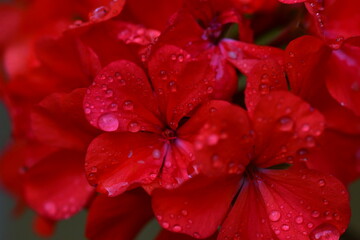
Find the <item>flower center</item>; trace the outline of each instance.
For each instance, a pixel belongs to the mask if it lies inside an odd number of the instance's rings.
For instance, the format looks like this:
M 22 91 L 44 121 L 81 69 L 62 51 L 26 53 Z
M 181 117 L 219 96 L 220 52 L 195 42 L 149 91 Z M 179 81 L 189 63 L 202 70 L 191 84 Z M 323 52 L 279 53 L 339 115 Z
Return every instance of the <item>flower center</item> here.
M 173 130 L 168 128 L 166 129 L 162 132 L 162 136 L 163 136 L 165 140 L 170 141 L 175 140 L 176 138 L 176 132 Z

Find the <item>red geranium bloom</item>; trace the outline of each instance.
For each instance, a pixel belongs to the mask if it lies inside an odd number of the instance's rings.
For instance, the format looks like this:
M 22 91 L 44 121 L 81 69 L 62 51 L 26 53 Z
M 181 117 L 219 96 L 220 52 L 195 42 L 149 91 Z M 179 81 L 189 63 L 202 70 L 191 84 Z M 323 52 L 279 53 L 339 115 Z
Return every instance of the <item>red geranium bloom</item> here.
M 98 191 L 114 196 L 135 185 L 152 183 L 157 179 L 162 186 L 168 188 L 174 188 L 192 176 L 197 171 L 189 166 L 193 159 L 193 153 L 192 144 L 186 141 L 186 136 L 193 133 L 181 130 L 187 125 L 186 120 L 197 106 L 211 97 L 214 91 L 214 73 L 207 68 L 207 61 L 195 61 L 183 50 L 174 46 L 169 45 L 162 47 L 153 54 L 148 63 L 148 74 L 141 68 L 132 62 L 125 60 L 121 60 L 113 62 L 103 69 L 97 76 L 92 86 L 90 86 L 84 100 L 85 114 L 92 125 L 104 131 L 113 133 L 105 133 L 96 138 L 89 146 L 86 161 L 86 169 L 90 183 L 97 185 Z
M 305 168 L 300 162 L 307 160 L 308 153 L 323 130 L 324 120 L 321 114 L 300 99 L 286 92 L 274 92 L 261 99 L 257 105 L 250 119 L 245 111 L 240 108 L 221 101 L 213 101 L 199 109 L 190 121 L 196 122 L 200 129 L 191 129 L 200 133 L 194 138 L 200 170 L 210 177 L 196 177 L 175 190 L 156 189 L 153 193 L 153 208 L 158 219 L 162 226 L 172 231 L 186 233 L 197 238 L 203 238 L 211 235 L 222 224 L 218 239 L 242 239 L 246 240 L 263 239 L 322 239 L 326 237 L 330 239 L 337 239 L 345 230 L 350 218 L 349 199 L 345 187 L 334 177 Z M 294 164 L 287 170 L 283 164 Z M 209 139 L 218 139 L 218 141 L 209 141 Z

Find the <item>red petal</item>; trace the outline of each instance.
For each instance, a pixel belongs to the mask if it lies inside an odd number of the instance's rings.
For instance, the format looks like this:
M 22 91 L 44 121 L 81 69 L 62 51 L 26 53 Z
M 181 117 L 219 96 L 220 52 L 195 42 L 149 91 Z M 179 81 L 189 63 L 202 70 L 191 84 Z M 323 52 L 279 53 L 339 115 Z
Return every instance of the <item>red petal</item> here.
M 165 0 L 154 0 L 150 1 L 146 0 L 128 0 L 125 5 L 124 9 L 121 15 L 123 17 L 127 20 L 133 22 L 140 24 L 152 29 L 163 30 L 167 25 L 168 21 L 172 14 L 173 14 L 180 9 L 183 3 L 183 0 L 175 0 L 171 1 Z M 153 16 L 156 11 L 156 17 Z
M 307 0 L 280 0 L 278 1 L 286 4 L 302 3 L 301 2 L 309 1 Z
M 195 147 L 197 163 L 201 171 L 207 174 L 214 175 L 233 173 L 241 173 L 249 161 L 249 154 L 252 150 L 254 142 L 251 135 L 250 128 L 250 122 L 246 112 L 241 108 L 224 101 L 211 101 L 200 107 L 190 119 L 179 129 L 178 133 L 179 137 L 193 143 Z
M 315 108 L 320 110 L 324 115 L 327 121 L 327 125 L 331 128 L 339 129 L 348 133 L 352 134 L 355 132 L 360 134 L 360 118 L 355 115 L 352 111 L 342 106 L 334 99 L 330 95 L 325 84 L 325 79 L 329 66 L 320 68 L 320 65 L 325 64 L 328 60 L 331 53 L 330 49 L 326 47 L 322 41 L 316 38 L 308 36 L 304 36 L 293 41 L 289 44 L 286 50 L 287 74 L 290 82 L 290 86 L 293 92 L 312 104 Z M 319 69 L 324 69 L 324 71 L 320 71 Z
M 360 37 L 350 39 L 344 43 L 340 50 L 334 50 L 327 64 L 326 71 L 326 76 L 327 84 L 329 91 L 333 97 L 337 100 L 344 106 L 351 109 L 356 115 L 360 116 L 360 73 L 359 69 L 360 65 Z
M 254 128 L 256 136 L 256 154 L 258 157 L 256 161 L 258 165 L 264 168 L 287 162 L 293 163 L 295 157 L 305 161 L 307 149 L 316 146 L 316 139 L 322 132 L 324 127 L 325 121 L 322 115 L 308 104 L 296 96 L 288 92 L 279 91 L 273 92 L 263 97 L 256 107 L 253 116 Z
M 53 235 L 56 225 L 57 222 L 53 220 L 48 219 L 41 216 L 37 215 L 34 220 L 34 229 L 37 234 L 43 237 L 50 237 Z
M 208 69 L 208 63 L 205 61 L 193 61 L 188 53 L 177 47 L 169 45 L 165 45 L 156 51 L 151 58 L 149 62 L 149 73 L 156 92 L 158 96 L 162 111 L 165 112 L 167 122 L 171 128 L 175 129 L 177 126 L 179 121 L 198 105 L 208 99 L 212 94 L 214 90 L 214 82 L 212 76 L 212 71 Z
M 49 156 L 30 168 L 27 172 L 25 186 L 25 192 L 28 203 L 36 212 L 45 217 L 56 220 L 57 219 L 66 219 L 78 212 L 83 208 L 93 193 L 93 189 L 88 183 L 85 177 L 83 169 L 83 164 L 84 156 L 78 152 L 70 151 L 60 151 Z
M 141 130 L 156 132 L 162 128 L 162 124 L 157 117 L 159 114 L 157 107 L 158 105 L 154 96 L 149 82 L 145 74 L 142 69 L 133 63 L 125 60 L 119 60 L 112 63 L 103 69 L 96 77 L 92 86 L 90 86 L 84 100 L 84 107 L 86 115 L 92 125 L 108 132 L 115 131 L 124 131 L 137 132 Z
M 39 141 L 47 145 L 63 148 L 78 150 L 86 150 L 87 146 L 95 136 L 97 132 L 94 128 L 91 127 L 85 118 L 83 111 L 83 98 L 85 94 L 85 89 L 78 89 L 68 94 L 62 93 L 56 93 L 49 96 L 39 103 L 32 113 L 31 118 L 31 126 L 34 137 Z
M 272 60 L 263 60 L 265 61 L 260 61 L 253 67 L 251 71 L 248 75 L 246 82 L 245 97 L 245 104 L 251 116 L 257 104 L 260 100 L 262 96 L 266 95 L 273 91 L 280 90 L 287 90 L 288 88 L 285 76 L 282 68 L 276 61 Z
M 307 164 L 311 169 L 315 169 L 322 172 L 331 174 L 335 176 L 345 184 L 349 184 L 360 177 L 360 140 L 359 135 L 350 135 L 327 129 L 322 135 L 319 139 L 320 148 L 316 149 L 316 151 L 311 153 L 309 157 L 312 160 L 307 162 Z
M 239 186 L 239 176 L 213 179 L 198 177 L 185 183 L 180 187 L 174 190 L 155 190 L 152 195 L 153 203 L 153 209 L 158 220 L 163 228 L 167 229 L 174 232 L 183 233 L 190 235 L 196 238 L 205 238 L 210 236 L 215 232 L 225 216 L 230 206 L 232 200 Z
M 144 192 L 139 189 L 137 190 L 130 191 L 116 197 L 108 197 L 104 195 L 98 195 L 90 206 L 87 219 L 86 232 L 86 237 L 89 239 L 104 240 L 112 240 L 116 236 L 121 237 L 122 240 L 130 240 L 134 239 L 141 229 L 153 216 L 149 196 Z
M 194 238 L 187 235 L 183 234 L 176 233 L 172 232 L 162 229 L 162 230 L 156 238 L 156 240 L 170 240 L 168 239 L 175 240 L 193 240 L 197 238 Z M 217 238 L 217 234 L 215 234 L 210 237 L 205 239 L 206 240 L 216 240 Z
M 289 169 L 287 170 L 264 170 L 256 174 L 257 178 L 244 183 L 242 188 L 234 206 L 223 225 L 218 239 L 226 239 L 226 237 L 233 239 L 294 239 L 299 240 L 320 239 L 321 234 L 328 234 L 330 238 L 338 239 L 341 233 L 345 231 L 350 219 L 349 197 L 344 186 L 336 179 L 330 176 L 306 169 Z
M 89 146 L 86 158 L 86 171 L 88 175 L 88 179 L 91 184 L 96 184 L 98 192 L 106 193 L 110 196 L 115 196 L 122 193 L 134 184 L 147 184 L 153 181 L 157 176 L 163 161 L 165 150 L 164 142 L 155 134 L 138 132 L 140 133 L 105 133 L 96 138 Z
M 239 70 L 246 75 L 250 73 L 253 67 L 261 60 L 271 59 L 279 63 L 283 60 L 284 53 L 281 49 L 273 48 L 275 47 L 261 46 L 257 45 L 238 41 L 227 39 L 221 41 L 220 45 L 223 55 L 227 57 L 227 60 L 233 64 Z
M 161 178 L 159 181 L 160 185 L 168 189 L 175 188 L 177 187 L 185 181 L 189 179 L 196 170 L 190 168 L 190 164 L 194 161 L 193 147 L 192 143 L 187 142 L 180 139 L 176 139 L 175 143 L 169 145 L 166 151 L 166 155 L 164 161 L 163 167 L 161 173 Z

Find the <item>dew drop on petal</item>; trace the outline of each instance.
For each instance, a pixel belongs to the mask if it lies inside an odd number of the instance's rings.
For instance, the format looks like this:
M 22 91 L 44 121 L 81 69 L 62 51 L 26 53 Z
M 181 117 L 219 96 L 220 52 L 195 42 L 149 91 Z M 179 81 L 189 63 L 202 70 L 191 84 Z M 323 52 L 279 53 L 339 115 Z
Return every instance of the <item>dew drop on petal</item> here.
M 119 122 L 117 118 L 114 114 L 110 113 L 106 113 L 106 114 L 101 115 L 98 120 L 98 126 L 101 130 L 109 132 L 115 131 L 117 130 L 119 126 Z
M 134 105 L 132 101 L 131 100 L 128 100 L 124 101 L 123 105 L 123 109 L 126 111 L 132 111 L 134 109 Z
M 311 217 L 318 218 L 320 215 L 319 211 L 315 211 L 317 210 L 313 211 L 311 215 L 313 216 Z
M 284 116 L 286 117 L 281 117 L 278 122 L 278 126 L 279 130 L 284 131 L 291 131 L 293 128 L 294 124 L 293 120 L 289 117 L 288 117 Z
M 317 227 L 311 232 L 309 236 L 311 240 L 338 240 L 340 237 L 340 233 L 338 229 L 334 226 L 330 224 L 325 223 Z
M 196 232 L 194 232 L 193 235 L 194 238 L 200 238 L 200 234 Z
M 288 231 L 290 229 L 289 225 L 285 224 L 281 226 L 281 229 L 285 231 Z
M 274 222 L 279 221 L 280 217 L 281 217 L 281 213 L 278 211 L 271 211 L 269 215 L 269 219 Z
M 140 130 L 140 126 L 137 122 L 133 121 L 131 121 L 128 125 L 128 131 L 133 132 L 138 132 Z
M 182 227 L 178 225 L 174 225 L 172 229 L 174 232 L 180 232 L 182 229 Z
M 162 227 L 166 229 L 169 228 L 169 223 L 168 222 L 164 222 L 160 225 L 162 225 Z
M 298 216 L 295 218 L 295 222 L 298 224 L 302 224 L 304 219 L 303 218 L 302 216 Z
M 109 9 L 108 8 L 104 6 L 101 6 L 97 8 L 90 13 L 90 20 L 95 21 L 100 19 L 104 17 L 109 13 Z
M 320 179 L 318 182 L 318 184 L 320 187 L 324 187 L 326 184 L 326 183 L 324 179 Z
M 153 158 L 158 159 L 161 157 L 161 151 L 158 149 L 154 149 L 152 153 Z

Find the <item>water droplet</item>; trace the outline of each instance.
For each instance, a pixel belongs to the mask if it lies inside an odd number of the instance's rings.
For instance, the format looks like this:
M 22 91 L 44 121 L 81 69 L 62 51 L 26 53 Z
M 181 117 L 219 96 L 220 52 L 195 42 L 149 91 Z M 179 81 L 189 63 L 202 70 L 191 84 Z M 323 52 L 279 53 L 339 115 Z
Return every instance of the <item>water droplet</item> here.
M 286 117 L 281 117 L 278 122 L 278 128 L 282 131 L 291 131 L 293 128 L 294 124 L 293 120 L 289 117 L 284 116 Z
M 160 78 L 163 80 L 167 80 L 168 79 L 168 75 L 166 71 L 165 70 L 161 70 L 159 73 Z
M 313 222 L 312 224 L 311 222 L 307 224 L 307 226 L 309 229 L 313 228 L 314 224 L 313 226 Z
M 182 63 L 184 61 L 184 57 L 181 53 L 178 57 L 178 62 Z
M 98 167 L 94 166 L 90 169 L 90 172 L 95 173 L 99 170 L 96 168 Z
M 213 113 L 217 111 L 218 110 L 214 107 L 211 107 L 209 110 L 210 113 Z M 360 154 L 359 153 L 359 155 L 360 155 Z
M 188 215 L 188 211 L 187 210 L 183 210 L 181 211 L 182 215 L 187 216 Z
M 269 219 L 274 222 L 279 221 L 280 217 L 281 217 L 281 213 L 278 211 L 271 211 L 269 215 Z
M 214 89 L 213 87 L 209 86 L 207 89 L 207 93 L 209 94 L 213 93 Z
M 106 97 L 108 97 L 109 98 L 113 96 L 113 90 L 109 89 L 107 91 L 106 89 L 105 96 Z
M 303 218 L 302 216 L 298 216 L 295 218 L 295 222 L 298 224 L 302 224 L 304 219 Z
M 170 92 L 176 92 L 177 90 L 176 84 L 175 81 L 170 81 L 168 84 L 168 88 Z
M 91 109 L 89 108 L 85 108 L 84 110 L 85 114 L 90 114 L 91 113 Z
M 216 134 L 210 134 L 207 138 L 207 144 L 211 146 L 214 145 L 216 145 L 217 144 L 219 140 L 219 136 Z
M 281 229 L 285 231 L 288 231 L 290 229 L 289 225 L 285 224 L 281 226 Z
M 200 238 L 200 234 L 196 232 L 194 232 L 193 235 L 194 238 Z
M 228 52 L 228 57 L 232 59 L 237 59 L 238 56 L 236 52 L 232 51 Z
M 133 132 L 138 132 L 140 129 L 140 125 L 135 121 L 131 121 L 128 125 L 128 131 Z
M 324 179 L 320 179 L 318 182 L 318 184 L 320 187 L 324 187 L 326 184 L 326 183 Z
M 320 214 L 319 212 L 315 210 L 316 211 L 313 211 L 311 215 L 313 216 L 311 217 L 317 218 L 321 215 Z
M 104 17 L 109 13 L 109 9 L 108 8 L 104 6 L 101 6 L 99 7 L 94 10 L 89 14 L 90 16 L 90 20 L 92 21 L 96 21 Z
M 311 232 L 309 236 L 311 240 L 338 240 L 340 237 L 340 233 L 338 229 L 334 226 L 330 224 L 325 223 L 317 227 Z
M 132 101 L 131 100 L 128 100 L 124 101 L 123 105 L 123 109 L 126 111 L 132 111 L 134 109 L 134 105 Z
M 264 95 L 269 93 L 270 92 L 270 88 L 269 88 L 268 84 L 263 83 L 259 85 L 259 90 L 260 94 Z
M 153 158 L 158 159 L 161 157 L 161 151 L 158 149 L 154 149 L 152 153 Z
M 101 115 L 98 120 L 98 126 L 101 130 L 109 132 L 115 131 L 117 130 L 119 126 L 119 122 L 116 116 L 112 113 L 108 113 Z
M 174 232 L 180 232 L 182 229 L 182 227 L 178 225 L 174 225 L 172 229 Z
M 170 59 L 174 61 L 178 58 L 177 57 L 175 54 L 171 54 L 170 58 L 172 58 Z
M 168 222 L 164 222 L 160 225 L 162 225 L 162 227 L 166 229 L 169 228 L 169 223 Z

